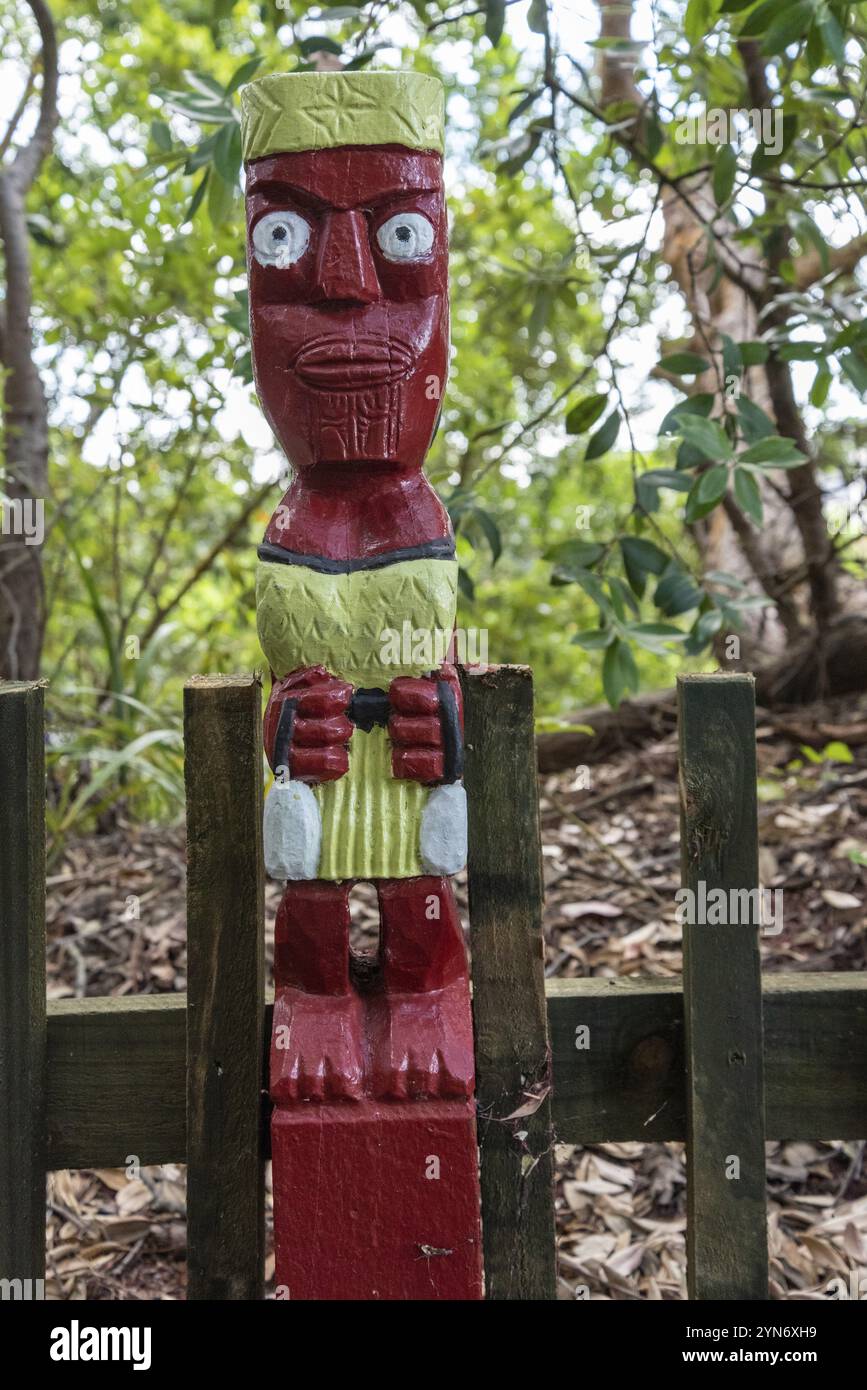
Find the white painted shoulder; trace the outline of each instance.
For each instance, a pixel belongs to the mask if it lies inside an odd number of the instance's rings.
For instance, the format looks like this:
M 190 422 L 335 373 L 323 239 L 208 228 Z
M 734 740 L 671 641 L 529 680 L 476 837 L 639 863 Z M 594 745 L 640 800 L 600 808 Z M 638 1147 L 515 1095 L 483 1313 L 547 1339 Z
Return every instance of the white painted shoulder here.
M 274 782 L 265 804 L 263 833 L 265 866 L 268 876 L 279 881 L 315 879 L 317 873 L 321 846 L 321 816 L 318 803 L 310 787 L 300 781 Z
M 420 856 L 425 872 L 438 876 L 450 876 L 465 866 L 467 851 L 467 819 L 466 794 L 462 782 L 437 786 L 430 794 L 422 814 L 420 833 Z

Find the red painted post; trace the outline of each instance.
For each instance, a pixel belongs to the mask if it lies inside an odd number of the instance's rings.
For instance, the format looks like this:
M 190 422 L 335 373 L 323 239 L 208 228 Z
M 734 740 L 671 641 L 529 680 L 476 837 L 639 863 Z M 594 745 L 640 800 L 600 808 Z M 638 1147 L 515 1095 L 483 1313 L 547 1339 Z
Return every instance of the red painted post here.
M 442 176 L 443 93 L 437 80 L 415 73 L 341 72 L 275 75 L 253 82 L 242 94 L 253 358 L 259 399 L 295 473 L 259 548 L 256 617 L 273 684 L 265 718 L 265 749 L 276 779 L 266 805 L 265 864 L 286 886 L 276 922 L 275 1002 L 270 1071 L 277 1296 L 304 1299 L 479 1299 L 482 1293 L 473 1049 L 466 953 L 449 877 L 465 863 L 462 691 L 446 656 L 454 626 L 457 570 L 451 522 L 421 470 L 441 408 L 448 358 L 447 228 Z M 377 885 L 382 944 L 375 970 L 359 969 L 349 950 L 349 890 L 359 880 Z

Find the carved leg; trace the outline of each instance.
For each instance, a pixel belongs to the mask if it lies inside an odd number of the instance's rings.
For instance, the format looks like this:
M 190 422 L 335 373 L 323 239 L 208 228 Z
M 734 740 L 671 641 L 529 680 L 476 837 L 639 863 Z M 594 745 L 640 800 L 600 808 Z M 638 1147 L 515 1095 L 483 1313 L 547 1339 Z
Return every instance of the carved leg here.
M 308 1100 L 355 1100 L 361 1096 L 363 1073 L 363 1021 L 361 1003 L 349 980 L 350 883 L 308 881 L 288 883 L 278 911 L 275 928 L 275 998 L 270 1067 L 271 1096 L 276 1105 Z
M 472 1048 L 465 954 L 449 882 L 437 878 L 379 884 L 382 924 L 382 972 L 386 986 L 366 995 L 368 1034 L 375 1060 L 361 1097 L 352 1104 L 276 1104 L 271 1121 L 277 1298 L 375 1300 L 481 1299 L 482 1285 L 477 1142 L 472 1087 Z M 337 1034 L 352 1037 L 351 1056 L 359 1057 L 358 998 L 351 990 L 348 972 L 349 884 L 290 884 L 280 909 L 277 928 L 275 1034 L 279 1020 L 289 1017 L 290 1039 L 304 1033 L 305 1043 L 289 1054 L 335 1059 Z M 298 1086 L 287 1086 L 293 1069 L 272 1046 L 272 1094 L 276 1100 L 303 1098 Z M 344 1053 L 338 1066 L 322 1072 L 324 1080 L 348 1071 Z M 379 1098 L 392 1093 L 439 1096 L 437 1100 Z M 297 1078 L 308 1079 L 311 1069 L 298 1064 Z M 320 1088 L 307 1088 L 312 1099 L 321 1099 Z M 406 1052 L 407 1066 L 394 1063 Z
M 371 1003 L 372 1083 L 374 1096 L 387 1099 L 462 1098 L 472 1096 L 474 1079 L 473 1044 L 466 953 L 450 880 L 425 876 L 413 879 L 380 881 L 377 885 L 381 918 L 381 962 L 383 990 Z

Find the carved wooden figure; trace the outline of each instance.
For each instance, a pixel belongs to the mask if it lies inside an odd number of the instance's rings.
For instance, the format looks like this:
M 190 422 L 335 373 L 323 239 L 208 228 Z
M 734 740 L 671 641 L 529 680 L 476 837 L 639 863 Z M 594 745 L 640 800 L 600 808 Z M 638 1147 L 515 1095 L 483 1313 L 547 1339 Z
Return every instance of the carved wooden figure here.
M 432 668 L 431 647 L 454 627 L 457 572 L 451 523 L 421 470 L 438 418 L 448 363 L 447 227 L 442 178 L 443 93 L 436 79 L 404 71 L 269 75 L 242 93 L 253 360 L 260 401 L 295 473 L 259 547 L 257 629 L 274 678 L 265 717 L 265 749 L 276 779 L 266 804 L 266 862 L 270 874 L 287 882 L 276 923 L 274 1024 L 270 1071 L 277 1291 L 291 1298 L 417 1299 L 482 1297 L 472 1035 L 466 954 L 449 876 L 465 863 L 461 687 L 451 664 Z M 362 971 L 349 952 L 349 891 L 358 880 L 377 885 L 381 949 L 375 971 Z

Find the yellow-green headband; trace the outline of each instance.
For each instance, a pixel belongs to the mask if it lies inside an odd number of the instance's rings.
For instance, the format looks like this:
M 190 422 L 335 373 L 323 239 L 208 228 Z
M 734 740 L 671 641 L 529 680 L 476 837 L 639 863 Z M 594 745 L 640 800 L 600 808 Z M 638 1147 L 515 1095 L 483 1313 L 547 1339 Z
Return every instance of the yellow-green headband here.
M 258 79 L 241 90 L 241 123 L 243 155 L 245 162 L 273 154 L 332 148 L 336 146 L 398 144 L 414 149 L 443 152 L 444 96 L 442 84 L 434 77 L 407 71 L 336 72 L 275 74 Z

